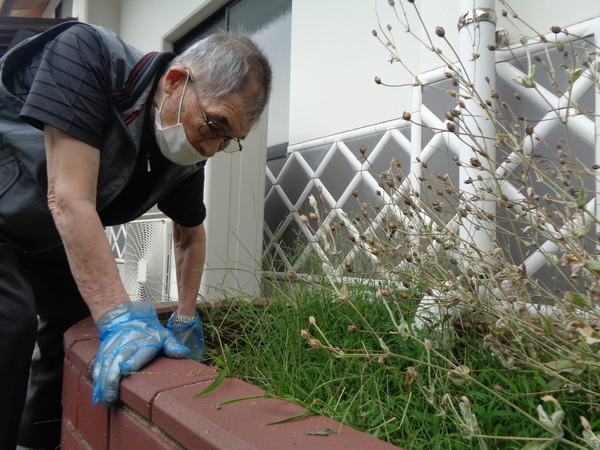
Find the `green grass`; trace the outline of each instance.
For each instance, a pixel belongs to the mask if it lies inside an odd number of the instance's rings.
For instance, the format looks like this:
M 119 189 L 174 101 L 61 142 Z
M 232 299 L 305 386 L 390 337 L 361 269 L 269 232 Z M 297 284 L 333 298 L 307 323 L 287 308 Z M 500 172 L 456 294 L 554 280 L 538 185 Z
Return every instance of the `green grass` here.
M 219 369 L 231 369 L 234 375 L 275 395 L 292 397 L 301 405 L 405 449 L 459 449 L 480 448 L 519 449 L 529 441 L 514 438 L 542 438 L 550 434 L 535 422 L 542 396 L 550 394 L 559 400 L 566 413 L 565 426 L 581 435 L 580 415 L 587 417 L 593 427 L 599 428 L 600 412 L 589 396 L 575 389 L 553 390 L 549 380 L 537 371 L 520 367 L 507 369 L 483 345 L 483 335 L 473 327 L 458 331 L 455 338 L 443 344 L 432 334 L 420 340 L 396 334 L 385 305 L 373 295 L 374 289 L 355 288 L 347 301 L 335 303 L 327 291 L 301 283 L 284 287 L 284 292 L 266 306 L 259 306 L 243 301 L 233 301 L 230 305 L 202 311 L 206 344 L 205 357 L 207 363 Z M 379 335 L 393 354 L 380 364 L 376 353 L 369 357 L 336 357 L 329 350 L 312 348 L 301 335 L 301 330 L 306 330 L 326 346 L 326 340 L 310 322 L 311 315 L 334 348 L 380 352 Z M 459 425 L 461 417 L 459 403 L 462 397 L 467 398 L 477 419 L 480 431 L 486 438 L 466 437 Z M 458 386 L 447 376 L 452 364 L 469 366 L 473 380 Z M 388 301 L 409 321 L 416 304 L 409 299 L 401 302 Z M 422 342 L 426 338 L 433 340 L 434 348 L 429 355 Z M 378 332 L 378 336 L 365 331 L 366 323 Z M 564 437 L 577 442 L 567 429 Z M 349 331 L 348 326 L 354 326 L 363 331 Z M 563 444 L 552 444 L 549 448 L 563 448 Z M 553 411 L 547 401 L 545 407 L 549 414 Z M 225 351 L 226 346 L 231 351 L 230 361 Z

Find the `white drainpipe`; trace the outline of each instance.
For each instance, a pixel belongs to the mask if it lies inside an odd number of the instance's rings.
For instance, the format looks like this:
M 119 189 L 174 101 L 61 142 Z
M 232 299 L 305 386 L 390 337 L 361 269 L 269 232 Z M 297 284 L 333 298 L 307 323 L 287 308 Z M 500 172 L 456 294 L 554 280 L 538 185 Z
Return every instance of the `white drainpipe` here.
M 496 133 L 493 122 L 488 118 L 489 112 L 480 106 L 488 100 L 495 104 L 491 96 L 495 86 L 495 54 L 487 48 L 495 43 L 496 15 L 494 10 L 495 0 L 461 0 L 461 10 L 463 14 L 459 21 L 459 49 L 460 65 L 456 68 L 461 71 L 464 81 L 471 86 L 461 85 L 459 95 L 465 106 L 462 108 L 460 137 L 463 141 L 459 155 L 462 165 L 459 178 L 461 191 L 465 193 L 465 200 L 475 205 L 475 209 L 494 216 L 496 211 L 496 202 L 489 193 L 486 198 L 473 201 L 473 197 L 477 196 L 481 197 L 487 186 L 496 191 L 493 180 L 495 169 L 491 163 L 495 158 L 494 137 Z M 495 226 L 492 220 L 480 220 L 470 213 L 462 221 L 460 232 L 461 240 L 473 244 L 484 252 L 492 252 L 495 239 Z M 463 244 L 463 251 L 477 259 L 477 253 L 473 253 L 468 244 Z M 473 149 L 487 153 L 487 157 Z M 473 266 L 473 261 L 464 263 Z M 474 91 L 480 96 L 473 96 Z

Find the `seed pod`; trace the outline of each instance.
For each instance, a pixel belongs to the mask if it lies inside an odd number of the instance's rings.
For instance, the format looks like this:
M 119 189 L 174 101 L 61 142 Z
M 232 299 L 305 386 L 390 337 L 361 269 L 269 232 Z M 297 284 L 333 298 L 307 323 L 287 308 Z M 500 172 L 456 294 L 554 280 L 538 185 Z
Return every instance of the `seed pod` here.
M 306 224 L 310 223 L 309 222 L 309 218 L 305 215 L 301 215 L 300 218 L 301 223 Z
M 374 247 L 371 249 L 371 253 L 376 256 L 379 254 L 379 249 L 375 247 Z
M 388 228 L 393 229 L 395 229 L 396 228 L 396 224 L 392 221 L 388 221 Z
M 357 327 L 353 325 L 349 325 L 347 328 L 349 332 L 358 332 L 358 328 Z
M 557 26 L 552 26 L 551 29 L 552 32 L 556 34 L 558 34 L 562 31 L 561 27 Z
M 359 148 L 360 153 L 364 155 L 366 151 L 366 146 L 362 145 Z
M 297 280 L 298 278 L 296 272 L 289 270 L 288 269 L 287 274 L 289 278 L 289 279 L 293 280 Z
M 445 35 L 445 31 L 443 27 L 439 26 L 437 26 L 435 30 L 436 35 L 443 38 Z
M 317 221 L 318 219 L 318 217 L 316 213 L 312 212 L 309 213 L 309 218 L 314 221 Z
M 375 79 L 374 78 L 376 84 L 381 84 L 382 82 L 382 80 L 380 78 L 376 76 Z
M 455 126 L 453 123 L 447 121 L 446 126 L 449 132 L 455 132 L 456 127 Z
M 453 97 L 456 97 L 457 96 L 457 92 L 454 90 L 453 89 L 449 89 L 448 92 L 449 95 Z
M 500 97 L 500 95 L 498 91 L 496 90 L 492 90 L 491 93 L 491 97 L 495 99 L 499 99 Z
M 497 48 L 493 45 L 489 45 L 487 46 L 488 50 L 493 51 L 497 50 L 495 49 Z
M 389 290 L 385 289 L 380 289 L 378 292 L 378 296 L 382 297 L 383 298 L 388 298 L 390 297 L 390 293 Z
M 355 189 L 352 193 L 353 196 L 357 198 L 359 195 L 358 191 L 356 190 Z
M 418 381 L 419 377 L 419 375 L 415 368 L 413 367 L 408 367 L 407 370 L 407 377 L 413 380 Z
M 307 340 L 310 339 L 310 335 L 308 331 L 304 329 L 303 328 L 300 332 L 302 338 L 307 339 Z
M 533 134 L 534 130 L 532 126 L 528 125 L 525 130 L 527 135 L 530 136 Z
M 564 43 L 562 42 L 557 42 L 557 45 L 556 46 L 558 50 L 562 52 L 564 49 Z
M 473 167 L 479 167 L 481 166 L 481 162 L 476 158 L 470 158 L 470 162 Z
M 318 339 L 316 339 L 312 338 L 314 339 L 309 339 L 309 343 L 312 348 L 317 349 L 322 347 L 322 345 Z
M 403 291 L 404 292 L 400 292 L 402 293 L 400 294 L 403 299 L 408 299 L 409 296 L 407 292 Z
M 378 35 L 377 31 L 376 30 L 372 30 L 372 32 L 373 36 L 377 37 Z
M 507 17 L 508 14 L 506 10 L 502 10 L 501 13 L 503 17 Z
M 408 112 L 404 112 L 402 117 L 403 117 L 404 120 L 409 121 L 411 120 L 411 114 Z

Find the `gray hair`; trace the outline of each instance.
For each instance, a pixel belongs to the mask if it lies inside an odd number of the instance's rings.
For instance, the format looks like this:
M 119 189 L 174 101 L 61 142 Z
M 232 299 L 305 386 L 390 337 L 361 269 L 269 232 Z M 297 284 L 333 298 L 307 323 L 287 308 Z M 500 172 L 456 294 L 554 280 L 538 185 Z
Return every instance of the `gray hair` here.
M 171 66 L 178 64 L 189 66 L 193 72 L 195 79 L 204 87 L 204 94 L 210 98 L 216 99 L 235 92 L 242 92 L 254 84 L 258 84 L 259 92 L 245 92 L 244 101 L 250 123 L 254 124 L 259 118 L 268 102 L 271 90 L 272 72 L 270 64 L 267 58 L 254 42 L 248 36 L 222 32 L 204 38 L 178 56 L 171 62 Z

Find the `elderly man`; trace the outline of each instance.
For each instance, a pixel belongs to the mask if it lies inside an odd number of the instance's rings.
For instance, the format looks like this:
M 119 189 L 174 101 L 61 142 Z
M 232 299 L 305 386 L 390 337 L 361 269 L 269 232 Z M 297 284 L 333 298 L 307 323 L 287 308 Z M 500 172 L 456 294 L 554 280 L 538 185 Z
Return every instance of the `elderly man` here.
M 17 444 L 31 448 L 54 448 L 59 444 L 62 371 L 62 333 L 72 325 L 91 313 L 101 337 L 94 370 L 93 400 L 108 406 L 117 401 L 120 378 L 143 367 L 160 351 L 172 358 L 186 358 L 201 337 L 195 306 L 205 254 L 203 187 L 205 160 L 226 149 L 241 150 L 242 142 L 264 109 L 270 93 L 271 71 L 268 61 L 250 39 L 225 33 L 205 38 L 180 56 L 169 53 L 143 53 L 129 46 L 107 29 L 70 21 L 18 45 L 0 60 L 0 287 L 0 379 L 3 383 L 0 404 L 0 449 L 14 449 Z M 174 243 L 180 303 L 167 329 L 160 325 L 150 302 L 130 302 L 122 284 L 103 227 L 130 221 L 156 205 L 174 221 Z M 39 351 L 31 361 L 36 339 Z M 188 336 L 180 344 L 175 336 Z

